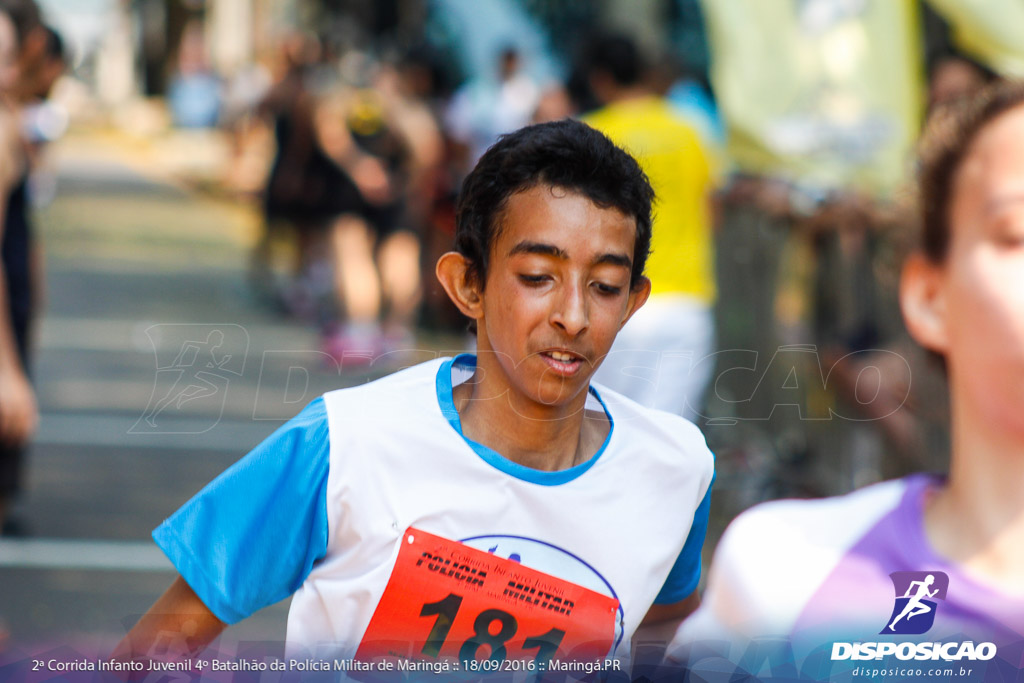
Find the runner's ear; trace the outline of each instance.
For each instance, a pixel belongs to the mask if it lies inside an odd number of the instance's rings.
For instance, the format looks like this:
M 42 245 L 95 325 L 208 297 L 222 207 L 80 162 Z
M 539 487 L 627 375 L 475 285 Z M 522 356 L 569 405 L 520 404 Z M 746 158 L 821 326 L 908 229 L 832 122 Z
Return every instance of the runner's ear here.
M 463 314 L 475 321 L 482 317 L 482 299 L 479 285 L 475 278 L 467 278 L 469 263 L 465 256 L 457 252 L 448 252 L 441 256 L 436 267 L 436 275 L 451 300 Z
M 635 285 L 631 286 L 628 299 L 626 315 L 620 323 L 620 330 L 638 309 L 639 310 L 649 297 L 651 292 L 651 281 L 646 277 L 641 277 L 639 282 Z
M 945 309 L 945 280 L 943 267 L 933 263 L 921 253 L 916 253 L 908 257 L 904 265 L 900 285 L 900 303 L 905 323 L 912 337 L 925 348 L 938 353 L 945 353 L 948 342 Z

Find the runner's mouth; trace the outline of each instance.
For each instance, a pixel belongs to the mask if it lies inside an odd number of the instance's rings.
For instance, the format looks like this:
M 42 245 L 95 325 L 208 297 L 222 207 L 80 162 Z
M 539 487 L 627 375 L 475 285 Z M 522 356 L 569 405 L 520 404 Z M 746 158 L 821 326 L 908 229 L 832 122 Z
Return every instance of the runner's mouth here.
M 541 356 L 546 362 L 548 366 L 558 374 L 568 377 L 576 374 L 582 367 L 584 360 L 583 356 L 562 350 L 549 350 L 541 352 Z

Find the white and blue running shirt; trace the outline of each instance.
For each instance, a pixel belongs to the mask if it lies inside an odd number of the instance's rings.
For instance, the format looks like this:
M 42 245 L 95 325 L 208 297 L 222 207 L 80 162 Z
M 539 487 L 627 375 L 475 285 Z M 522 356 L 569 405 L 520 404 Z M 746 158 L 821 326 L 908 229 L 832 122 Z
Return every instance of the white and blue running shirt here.
M 218 618 L 231 624 L 294 593 L 288 620 L 288 647 L 351 656 L 358 646 L 392 572 L 405 529 L 414 528 L 522 563 L 526 566 L 614 598 L 619 602 L 614 651 L 622 651 L 652 604 L 673 604 L 697 589 L 713 474 L 713 459 L 698 428 L 681 417 L 643 407 L 611 391 L 591 389 L 587 407 L 605 411 L 612 425 L 604 444 L 590 460 L 566 470 L 550 472 L 526 468 L 463 436 L 451 388 L 472 376 L 476 358 L 466 355 L 427 362 L 358 387 L 333 391 L 316 400 L 190 500 L 154 531 L 153 537 L 191 587 Z

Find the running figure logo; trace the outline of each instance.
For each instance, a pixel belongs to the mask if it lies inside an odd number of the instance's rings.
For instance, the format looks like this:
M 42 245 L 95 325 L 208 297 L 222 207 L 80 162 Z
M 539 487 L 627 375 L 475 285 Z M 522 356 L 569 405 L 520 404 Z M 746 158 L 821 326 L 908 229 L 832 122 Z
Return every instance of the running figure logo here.
M 945 600 L 949 580 L 945 573 L 936 571 L 928 572 L 895 572 L 890 575 L 894 585 L 896 598 L 894 607 L 886 626 L 880 633 L 913 635 L 926 633 L 932 626 L 936 615 L 937 600 Z
M 248 333 L 238 325 L 200 325 L 163 324 L 150 326 L 145 332 L 157 355 L 157 369 L 152 393 L 145 411 L 129 432 L 134 433 L 202 433 L 214 427 L 220 421 L 230 380 L 241 377 L 249 343 Z

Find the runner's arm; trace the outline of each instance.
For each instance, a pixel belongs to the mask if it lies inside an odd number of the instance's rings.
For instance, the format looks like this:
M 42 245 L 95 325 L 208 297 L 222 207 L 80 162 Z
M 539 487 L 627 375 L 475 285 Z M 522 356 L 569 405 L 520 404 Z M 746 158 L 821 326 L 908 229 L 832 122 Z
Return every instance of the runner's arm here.
M 684 599 L 674 603 L 652 605 L 634 633 L 631 647 L 633 666 L 633 675 L 638 676 L 650 666 L 655 666 L 663 662 L 669 644 L 684 620 L 697 609 L 701 601 L 696 589 Z
M 9 312 L 9 295 L 4 264 L 0 261 L 0 396 L 4 397 L 0 408 L 0 442 L 12 446 L 22 445 L 34 432 L 38 422 L 38 409 L 35 394 L 29 382 L 20 359 L 12 321 Z M 17 159 L 19 143 L 16 132 L 4 128 L 0 133 L 0 240 L 6 226 L 7 203 L 16 181 L 15 169 L 20 165 Z M 11 124 L 9 119 L 0 120 L 0 126 Z
M 634 644 L 657 644 L 663 651 L 668 642 L 672 639 L 682 621 L 697 609 L 700 604 L 699 594 L 695 591 L 679 602 L 668 604 L 655 604 L 651 606 L 634 635 Z
M 329 435 L 324 400 L 317 399 L 202 490 L 154 531 L 153 538 L 179 571 L 179 578 L 145 615 L 118 648 L 118 656 L 147 655 L 156 644 L 155 654 L 163 655 L 163 640 L 185 653 L 204 648 L 226 627 L 267 606 L 284 599 L 299 589 L 315 561 L 326 554 L 328 529 L 326 505 Z
M 201 600 L 183 578 L 179 575 L 168 589 L 140 619 L 116 648 L 111 658 L 120 660 L 143 659 L 154 657 L 187 657 L 197 654 L 207 647 L 227 627 Z M 156 650 L 162 642 L 172 645 L 164 651 Z M 177 644 L 183 651 L 175 651 L 173 644 Z

